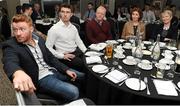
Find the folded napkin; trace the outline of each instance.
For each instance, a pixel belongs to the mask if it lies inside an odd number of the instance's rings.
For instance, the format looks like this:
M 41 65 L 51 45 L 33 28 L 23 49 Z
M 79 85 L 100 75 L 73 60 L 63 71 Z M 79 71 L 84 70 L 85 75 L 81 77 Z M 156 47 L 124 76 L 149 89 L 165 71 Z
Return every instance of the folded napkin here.
M 91 57 L 86 57 L 86 62 L 87 64 L 98 63 L 102 63 L 102 61 L 100 57 L 98 56 L 89 56 Z
M 117 70 L 114 70 L 112 71 L 105 76 L 105 77 L 115 83 L 118 83 L 126 79 L 128 76 L 126 73 L 123 73 Z
M 106 46 L 108 44 L 104 43 L 99 43 L 97 44 L 91 44 L 89 47 L 90 49 L 98 51 L 103 50 Z
M 155 79 L 154 78 L 153 82 L 159 95 L 163 95 L 174 96 L 178 96 L 178 94 L 174 86 L 172 81 L 166 81 Z
M 84 54 L 87 56 L 99 56 L 103 55 L 103 53 L 94 51 L 89 51 Z

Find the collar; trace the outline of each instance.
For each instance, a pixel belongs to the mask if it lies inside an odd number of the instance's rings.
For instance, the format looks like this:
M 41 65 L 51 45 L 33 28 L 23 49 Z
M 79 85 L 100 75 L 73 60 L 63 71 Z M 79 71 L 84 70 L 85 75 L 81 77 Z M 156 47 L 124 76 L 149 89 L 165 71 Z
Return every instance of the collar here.
M 102 25 L 103 21 L 104 20 L 100 21 L 98 21 L 95 17 L 95 21 L 100 25 Z
M 37 44 L 39 39 L 39 37 L 33 33 L 32 34 L 32 38 L 35 42 L 35 44 Z M 28 43 L 23 43 L 23 44 L 31 46 L 32 45 L 26 44 Z
M 58 25 L 61 25 L 63 27 L 71 27 L 72 25 L 70 21 L 68 26 L 64 24 L 64 22 L 60 19 L 58 23 L 60 24 Z

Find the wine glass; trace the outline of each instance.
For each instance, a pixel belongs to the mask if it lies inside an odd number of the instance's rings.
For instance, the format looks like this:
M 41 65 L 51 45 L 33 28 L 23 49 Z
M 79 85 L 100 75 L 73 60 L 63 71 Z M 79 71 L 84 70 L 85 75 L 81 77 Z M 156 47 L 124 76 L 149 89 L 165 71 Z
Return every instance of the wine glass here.
M 134 52 L 134 55 L 136 63 L 136 67 L 134 73 L 135 74 L 140 75 L 141 71 L 140 73 L 138 65 L 140 63 L 143 55 L 142 50 L 141 48 L 137 47 L 136 48 Z

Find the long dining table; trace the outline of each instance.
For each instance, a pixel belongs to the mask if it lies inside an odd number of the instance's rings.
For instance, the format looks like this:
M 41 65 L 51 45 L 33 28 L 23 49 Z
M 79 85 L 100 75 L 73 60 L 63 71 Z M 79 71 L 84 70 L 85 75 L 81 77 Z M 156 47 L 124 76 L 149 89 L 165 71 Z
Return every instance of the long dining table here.
M 126 104 L 131 105 L 136 104 L 144 104 L 148 105 L 155 104 L 166 104 L 164 105 L 171 104 L 180 104 L 180 92 L 176 88 L 178 95 L 176 96 L 170 96 L 158 94 L 158 93 L 155 86 L 153 82 L 153 80 L 157 80 L 157 79 L 152 77 L 152 74 L 156 73 L 157 68 L 155 66 L 150 70 L 144 70 L 140 68 L 139 69 L 141 73 L 140 75 L 133 74 L 136 66 L 134 65 L 127 65 L 123 63 L 123 59 L 114 58 L 108 59 L 104 58 L 104 54 L 100 56 L 102 63 L 99 63 L 87 64 L 87 59 L 86 61 L 87 56 L 84 56 L 84 61 L 87 68 L 88 69 L 87 74 L 87 79 L 86 96 L 95 102 L 95 104 L 102 105 L 109 105 Z M 94 72 L 92 69 L 93 65 L 101 64 L 106 66 L 109 67 L 113 67 L 117 70 L 123 72 L 131 74 L 130 78 L 135 78 L 140 79 L 144 82 L 144 77 L 147 77 L 148 83 L 148 87 L 151 95 L 147 94 L 147 86 L 145 89 L 138 91 L 140 90 L 135 90 L 128 88 L 126 84 L 121 82 L 126 81 L 124 80 L 119 83 L 115 83 L 103 76 L 103 78 L 101 73 Z M 158 79 L 159 80 L 164 80 L 162 81 L 171 80 L 176 86 L 180 79 L 180 74 L 174 74 L 174 78 L 170 78 L 166 75 L 168 71 L 165 71 L 164 78 L 162 79 Z M 131 49 L 124 49 L 125 51 L 124 53 L 126 57 L 131 55 Z M 143 55 L 142 59 L 148 59 L 146 60 L 152 61 L 150 55 Z M 123 45 L 124 42 L 117 42 L 119 43 L 115 45 Z M 104 52 L 104 48 L 103 50 L 97 52 L 105 53 Z M 179 70 L 179 64 L 176 70 Z M 86 52 L 90 51 L 94 51 L 90 49 Z M 114 64 L 114 62 L 118 62 L 118 64 Z M 121 65 L 122 69 L 118 67 Z M 161 58 L 163 57 L 162 55 Z

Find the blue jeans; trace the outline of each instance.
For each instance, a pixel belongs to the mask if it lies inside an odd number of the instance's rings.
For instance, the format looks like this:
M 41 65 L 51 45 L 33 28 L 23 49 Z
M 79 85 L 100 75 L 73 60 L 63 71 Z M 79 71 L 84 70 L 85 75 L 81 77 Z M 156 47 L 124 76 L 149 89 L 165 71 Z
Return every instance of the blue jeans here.
M 39 85 L 39 90 L 43 90 L 44 92 L 48 92 L 48 94 L 51 94 L 58 98 L 60 97 L 64 98 L 64 99 L 69 101 L 77 99 L 79 96 L 79 91 L 77 87 L 72 84 L 68 83 L 67 81 L 71 80 L 70 79 L 67 75 L 62 74 L 56 71 L 53 71 L 54 74 L 50 75 L 47 76 L 39 80 L 38 87 Z M 84 73 L 79 72 L 72 69 L 70 69 L 70 70 L 75 72 L 77 75 L 77 79 L 75 80 L 83 79 L 84 77 Z

